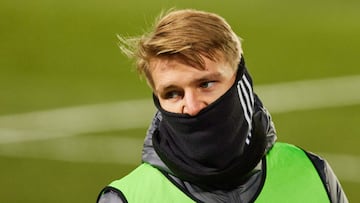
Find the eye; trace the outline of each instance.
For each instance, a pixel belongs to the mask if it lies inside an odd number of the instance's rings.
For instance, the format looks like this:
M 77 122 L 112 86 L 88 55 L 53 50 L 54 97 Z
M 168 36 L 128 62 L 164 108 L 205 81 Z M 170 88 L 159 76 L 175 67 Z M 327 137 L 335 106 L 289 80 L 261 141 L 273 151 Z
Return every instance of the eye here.
M 205 88 L 211 88 L 213 85 L 214 87 L 215 81 L 206 81 L 201 83 L 200 82 L 200 87 L 203 88 L 207 89 Z
M 169 91 L 164 93 L 162 97 L 165 99 L 173 99 L 177 98 L 182 97 L 182 93 L 179 91 L 175 91 L 175 90 L 173 91 Z

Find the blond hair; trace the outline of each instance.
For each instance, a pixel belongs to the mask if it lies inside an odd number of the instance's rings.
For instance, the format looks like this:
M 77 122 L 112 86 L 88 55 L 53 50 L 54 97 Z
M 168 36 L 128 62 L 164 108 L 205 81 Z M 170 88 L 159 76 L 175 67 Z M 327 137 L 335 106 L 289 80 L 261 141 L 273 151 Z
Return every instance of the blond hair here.
M 223 18 L 216 14 L 207 12 L 190 9 L 184 10 L 171 10 L 164 14 L 160 15 L 159 19 L 155 23 L 153 31 L 136 38 L 126 38 L 119 36 L 121 50 L 127 55 L 136 59 L 136 67 L 139 73 L 145 76 L 149 84 L 153 87 L 154 83 L 151 76 L 151 69 L 150 64 L 151 60 L 158 58 L 175 59 L 180 60 L 184 63 L 198 69 L 205 69 L 205 63 L 201 56 L 204 56 L 214 61 L 218 61 L 223 60 L 236 69 L 242 54 L 240 39 L 233 31 L 228 23 Z

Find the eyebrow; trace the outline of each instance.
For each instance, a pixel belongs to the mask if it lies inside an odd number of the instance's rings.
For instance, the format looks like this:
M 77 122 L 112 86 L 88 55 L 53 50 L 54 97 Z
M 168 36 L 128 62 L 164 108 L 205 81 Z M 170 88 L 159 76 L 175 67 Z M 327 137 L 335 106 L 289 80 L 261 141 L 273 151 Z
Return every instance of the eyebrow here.
M 223 76 L 218 72 L 214 72 L 216 73 L 211 73 L 200 77 L 195 79 L 196 80 L 191 81 L 190 84 L 196 84 L 207 81 L 212 80 L 218 80 L 222 78 Z M 157 93 L 163 92 L 167 92 L 166 91 L 178 88 L 178 86 L 173 84 L 169 84 L 171 85 L 167 85 L 161 86 L 157 89 L 156 90 Z

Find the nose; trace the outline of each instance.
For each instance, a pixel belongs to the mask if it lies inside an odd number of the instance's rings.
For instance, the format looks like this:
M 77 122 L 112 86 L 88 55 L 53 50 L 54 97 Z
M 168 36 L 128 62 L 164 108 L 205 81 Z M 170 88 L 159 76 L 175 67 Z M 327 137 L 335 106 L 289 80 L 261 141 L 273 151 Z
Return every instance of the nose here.
M 202 109 L 206 107 L 206 102 L 201 99 L 196 93 L 197 92 L 189 92 L 184 96 L 183 101 L 183 105 L 182 112 L 183 114 L 187 114 L 191 116 L 194 116 L 198 114 Z

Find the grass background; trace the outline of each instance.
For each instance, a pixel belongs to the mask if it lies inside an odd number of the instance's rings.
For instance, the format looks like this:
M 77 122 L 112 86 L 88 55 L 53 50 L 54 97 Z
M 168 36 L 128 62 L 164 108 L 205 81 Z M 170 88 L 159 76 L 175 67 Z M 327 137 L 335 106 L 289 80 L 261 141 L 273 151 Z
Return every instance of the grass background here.
M 138 35 L 149 28 L 160 11 L 169 8 L 194 8 L 218 13 L 228 20 L 235 32 L 244 39 L 243 46 L 248 67 L 254 79 L 255 85 L 277 83 L 288 81 L 325 78 L 360 74 L 358 55 L 360 48 L 360 2 L 353 0 L 326 0 L 312 1 L 308 0 L 293 2 L 282 0 L 267 1 L 263 0 L 222 1 L 158 0 L 152 1 L 108 0 L 71 1 L 37 0 L 31 1 L 11 0 L 1 0 L 0 5 L 0 115 L 6 115 L 64 107 L 112 102 L 133 99 L 150 98 L 151 93 L 145 82 L 140 80 L 132 68 L 132 63 L 121 54 L 117 46 L 116 34 L 127 35 Z M 98 193 L 107 183 L 124 175 L 137 165 L 131 164 L 57 161 L 39 158 L 12 157 L 0 155 L 0 202 L 95 202 Z M 360 109 L 359 105 L 276 114 L 272 115 L 277 128 L 279 140 L 294 143 L 312 151 L 347 154 L 355 156 L 360 156 L 358 145 L 360 131 L 358 127 Z M 68 138 L 73 139 L 89 136 L 116 137 L 120 136 L 142 138 L 148 126 L 142 128 L 124 131 L 83 134 Z M 355 181 L 341 181 L 350 202 L 360 202 L 360 196 L 357 191 L 360 183 Z M 33 141 L 20 144 L 30 145 L 36 148 L 46 145 L 48 141 L 42 142 Z M 0 148 L 13 147 L 6 144 L 0 144 Z

